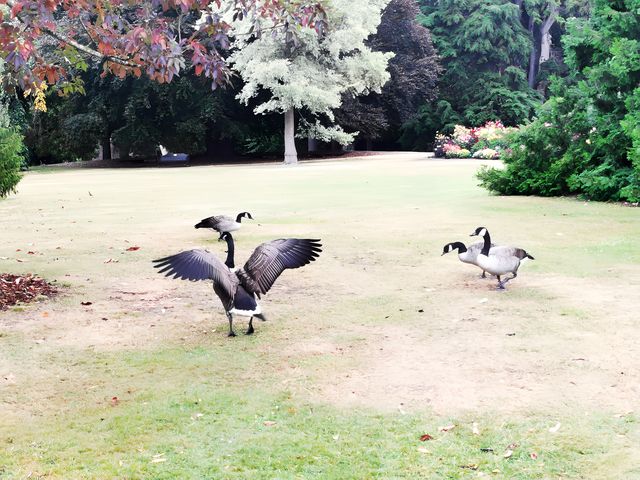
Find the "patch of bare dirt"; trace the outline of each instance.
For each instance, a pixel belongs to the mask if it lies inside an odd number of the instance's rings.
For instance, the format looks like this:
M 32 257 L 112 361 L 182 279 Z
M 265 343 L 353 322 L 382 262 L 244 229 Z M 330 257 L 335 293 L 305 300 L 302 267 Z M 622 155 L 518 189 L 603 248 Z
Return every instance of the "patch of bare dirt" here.
M 512 292 L 483 291 L 486 300 L 473 297 L 477 305 L 464 307 L 459 304 L 445 306 L 424 316 L 424 320 L 406 325 L 396 323 L 366 328 L 350 328 L 362 340 L 349 351 L 351 367 L 332 371 L 319 382 L 314 395 L 317 400 L 350 407 L 357 406 L 405 411 L 429 407 L 442 414 L 469 410 L 512 411 L 603 408 L 614 411 L 625 411 L 637 408 L 640 395 L 640 353 L 638 349 L 637 314 L 640 309 L 640 296 L 636 286 L 558 277 L 528 279 L 529 286 L 552 292 L 567 307 L 559 310 L 547 309 L 543 298 L 534 312 L 510 312 L 500 307 L 491 295 L 508 295 Z M 292 346 L 293 351 L 305 352 L 306 346 Z M 336 344 L 331 355 L 340 355 Z M 511 285 L 514 293 L 518 287 Z

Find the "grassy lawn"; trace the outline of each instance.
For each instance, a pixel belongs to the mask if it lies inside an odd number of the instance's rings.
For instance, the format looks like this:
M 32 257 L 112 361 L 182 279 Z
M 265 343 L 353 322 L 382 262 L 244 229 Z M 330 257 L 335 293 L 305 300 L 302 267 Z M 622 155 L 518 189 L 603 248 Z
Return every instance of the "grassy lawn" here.
M 125 479 L 370 479 L 640 479 L 640 337 L 637 323 L 640 306 L 640 210 L 577 200 L 490 196 L 476 185 L 477 160 L 441 161 L 410 154 L 310 163 L 292 168 L 276 165 L 147 169 L 45 171 L 26 175 L 17 195 L 1 201 L 0 272 L 38 274 L 64 287 L 60 297 L 0 313 L 0 479 Z M 150 260 L 201 245 L 224 257 L 225 246 L 212 233 L 192 228 L 204 216 L 250 211 L 254 217 L 236 236 L 236 263 L 240 266 L 260 242 L 281 237 L 321 238 L 325 248 L 318 262 L 284 274 L 261 303 L 269 321 L 255 323 L 256 335 L 228 339 L 225 315 L 209 284 L 168 280 L 155 273 Z M 468 241 L 476 226 L 487 226 L 495 242 L 522 246 L 537 259 L 525 264 L 506 292 L 495 291 L 495 281 L 478 279 L 480 271 L 440 253 L 445 242 Z M 241 318 L 236 328 L 239 334 L 247 325 Z

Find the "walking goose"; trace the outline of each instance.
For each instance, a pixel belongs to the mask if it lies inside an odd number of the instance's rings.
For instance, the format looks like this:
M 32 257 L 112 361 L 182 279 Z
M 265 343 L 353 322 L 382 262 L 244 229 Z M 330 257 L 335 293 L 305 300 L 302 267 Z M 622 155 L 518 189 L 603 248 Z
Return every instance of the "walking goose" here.
M 481 250 L 484 244 L 483 242 L 479 242 L 472 244 L 467 248 L 462 242 L 454 242 L 446 244 L 443 248 L 442 256 L 454 250 L 458 250 L 458 259 L 464 263 L 479 266 L 477 262 L 477 257 Z M 481 278 L 486 278 L 486 272 L 483 270 Z M 492 243 L 490 253 L 493 251 L 494 246 Z
M 255 332 L 252 323 L 253 317 L 266 321 L 257 300 L 261 294 L 266 294 L 284 270 L 298 268 L 314 261 L 322 250 L 320 240 L 312 239 L 279 239 L 264 243 L 258 246 L 243 267 L 235 269 L 234 260 L 234 244 L 232 235 L 226 231 L 221 236 L 228 244 L 227 258 L 225 263 L 207 250 L 195 249 L 153 261 L 159 273 L 185 280 L 212 280 L 214 291 L 221 301 L 229 322 L 229 336 L 236 336 L 233 327 L 233 315 L 250 316 L 247 336 Z
M 225 215 L 213 216 L 204 219 L 194 226 L 196 229 L 203 228 L 210 228 L 222 234 L 226 232 L 230 232 L 235 231 L 241 228 L 241 224 L 242 218 L 248 218 L 253 220 L 253 218 L 249 212 L 241 212 L 236 217 L 235 221 L 230 217 Z
M 497 247 L 491 248 L 491 241 L 489 231 L 484 227 L 479 227 L 469 236 L 480 236 L 484 237 L 484 242 L 483 247 L 477 257 L 477 263 L 480 268 L 496 276 L 498 280 L 498 289 L 505 289 L 505 284 L 509 281 L 517 277 L 517 271 L 521 263 L 525 259 L 535 259 L 523 249 L 515 247 Z M 500 277 L 508 273 L 512 273 L 514 275 L 502 281 Z

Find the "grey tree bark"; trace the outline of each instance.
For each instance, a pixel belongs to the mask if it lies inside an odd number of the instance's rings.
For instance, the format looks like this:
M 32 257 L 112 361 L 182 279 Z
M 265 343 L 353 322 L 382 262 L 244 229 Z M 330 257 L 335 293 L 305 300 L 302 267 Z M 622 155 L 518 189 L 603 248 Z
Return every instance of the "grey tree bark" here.
M 285 149 L 284 164 L 297 164 L 298 160 L 297 151 L 295 145 L 295 118 L 294 109 L 291 108 L 285 112 L 284 138 L 285 144 Z
M 531 88 L 535 88 L 536 84 L 536 80 L 541 64 L 549 58 L 551 45 L 550 30 L 555 23 L 559 8 L 556 4 L 550 6 L 550 11 L 548 15 L 541 24 L 536 24 L 533 20 L 533 16 L 529 16 L 529 21 L 528 28 L 533 40 L 533 46 L 530 57 L 528 76 L 528 83 Z

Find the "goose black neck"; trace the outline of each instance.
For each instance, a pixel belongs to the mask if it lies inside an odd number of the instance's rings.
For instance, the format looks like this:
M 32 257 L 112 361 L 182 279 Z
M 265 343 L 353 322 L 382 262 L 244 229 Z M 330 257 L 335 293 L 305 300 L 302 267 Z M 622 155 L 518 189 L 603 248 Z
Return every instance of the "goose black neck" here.
M 485 230 L 484 239 L 484 243 L 483 247 L 480 253 L 486 256 L 490 255 L 489 254 L 489 251 L 491 247 L 491 242 L 490 235 L 488 231 L 489 230 Z
M 241 223 L 241 221 L 244 215 L 244 212 L 237 214 L 236 221 L 237 223 Z
M 467 249 L 463 242 L 456 242 L 453 244 L 453 248 L 455 249 L 457 248 L 459 254 L 464 253 L 468 250 Z
M 234 241 L 232 236 L 230 233 L 226 233 L 225 239 L 227 243 L 227 258 L 225 262 L 226 266 L 231 269 L 235 268 L 234 259 Z

